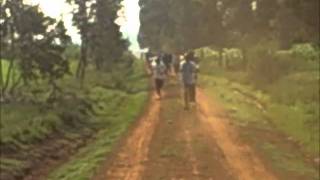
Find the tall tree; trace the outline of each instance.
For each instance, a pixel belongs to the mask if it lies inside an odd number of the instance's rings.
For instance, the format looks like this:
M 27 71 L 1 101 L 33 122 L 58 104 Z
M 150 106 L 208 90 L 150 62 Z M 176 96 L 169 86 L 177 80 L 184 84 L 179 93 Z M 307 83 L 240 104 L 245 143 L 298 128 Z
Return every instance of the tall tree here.
M 177 0 L 173 1 L 169 0 L 141 0 L 140 5 L 142 8 L 140 13 L 141 25 L 139 40 L 143 47 L 160 50 L 167 46 L 179 49 L 186 49 L 204 46 L 210 44 L 216 47 L 228 47 L 232 46 L 241 48 L 245 51 L 252 46 L 267 38 L 280 41 L 283 47 L 299 42 L 319 42 L 319 0 L 311 0 L 307 1 L 299 0 Z
M 2 10 L 5 12 L 3 20 L 1 22 L 1 34 L 3 38 L 1 38 L 1 44 L 4 50 L 2 56 L 6 57 L 10 59 L 10 68 L 8 72 L 7 78 L 11 78 L 11 73 L 13 65 L 19 65 L 21 77 L 26 85 L 30 81 L 41 78 L 48 81 L 52 88 L 52 93 L 54 94 L 58 88 L 56 84 L 56 80 L 63 77 L 69 71 L 68 62 L 62 55 L 66 47 L 70 41 L 70 37 L 66 35 L 66 30 L 62 21 L 57 22 L 56 20 L 46 16 L 39 10 L 38 6 L 27 5 L 21 0 L 6 0 L 1 6 Z M 7 79 L 4 91 L 8 87 L 9 83 Z
M 124 51 L 128 49 L 128 44 L 126 40 L 122 39 L 122 36 L 118 25 L 114 23 L 117 17 L 117 12 L 120 8 L 120 0 L 66 0 L 70 3 L 73 3 L 77 5 L 77 7 L 73 14 L 73 18 L 74 24 L 78 27 L 81 37 L 81 52 L 79 64 L 77 73 L 77 77 L 83 80 L 85 73 L 85 68 L 88 62 L 88 57 L 90 54 L 90 60 L 93 60 L 97 69 L 100 70 L 103 68 L 109 70 L 113 65 L 115 61 L 121 57 Z
M 120 8 L 120 0 L 113 1 L 109 0 L 96 0 L 95 6 L 93 6 L 95 14 L 94 13 L 95 19 L 93 29 L 90 47 L 92 51 L 92 56 L 96 64 L 97 69 L 105 68 L 106 70 L 110 70 L 116 60 L 120 59 L 124 51 L 128 49 L 127 41 L 123 39 L 120 31 L 120 27 L 115 23 L 117 16 L 117 12 Z
M 68 3 L 77 5 L 76 6 L 75 10 L 73 13 L 73 23 L 79 30 L 81 37 L 80 57 L 76 73 L 76 77 L 80 79 L 80 83 L 82 87 L 85 76 L 86 69 L 88 61 L 88 49 L 89 39 L 90 33 L 89 35 L 90 23 L 90 19 L 92 19 L 92 13 L 90 13 L 90 6 L 92 5 L 92 1 L 90 0 L 67 0 Z
M 140 15 L 141 21 L 141 25 L 139 37 L 139 41 L 143 47 L 149 47 L 152 49 L 170 51 L 183 51 L 194 48 L 200 47 L 205 45 L 214 44 L 218 45 L 222 44 L 224 30 L 222 22 L 222 17 L 217 6 L 218 0 L 204 1 L 181 0 L 173 1 L 167 1 L 155 0 L 153 1 L 147 0 L 140 1 L 140 6 L 142 7 Z

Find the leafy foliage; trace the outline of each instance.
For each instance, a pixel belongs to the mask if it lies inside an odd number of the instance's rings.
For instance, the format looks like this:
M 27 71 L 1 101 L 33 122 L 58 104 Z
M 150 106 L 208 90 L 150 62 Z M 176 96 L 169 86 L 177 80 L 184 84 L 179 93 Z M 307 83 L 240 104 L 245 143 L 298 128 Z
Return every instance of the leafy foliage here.
M 320 52 L 319 48 L 317 49 L 313 46 L 312 45 L 307 43 L 308 44 L 297 44 L 293 46 L 292 51 L 293 55 L 296 57 L 300 59 L 307 60 L 318 60 L 319 62 Z
M 128 42 L 122 39 L 121 34 L 119 30 L 119 26 L 114 22 L 117 17 L 117 12 L 120 8 L 120 1 L 116 1 L 90 0 L 68 0 L 67 2 L 77 5 L 77 7 L 73 13 L 73 20 L 74 24 L 79 30 L 81 36 L 81 40 L 80 57 L 78 67 L 76 74 L 82 83 L 85 76 L 85 70 L 90 60 L 94 62 L 96 69 L 99 70 L 103 69 L 109 71 L 113 65 L 115 61 L 120 59 L 128 47 Z
M 304 1 L 296 0 L 259 0 L 255 1 L 249 0 L 181 0 L 174 1 L 166 0 L 140 0 L 141 9 L 141 22 L 140 41 L 143 46 L 158 50 L 167 50 L 175 51 L 192 49 L 204 46 L 211 45 L 217 48 L 232 47 L 236 47 L 245 50 L 250 48 L 262 40 L 279 40 L 281 48 L 289 48 L 293 43 L 314 42 L 319 42 L 319 0 Z
M 66 30 L 62 21 L 57 22 L 56 20 L 46 16 L 40 11 L 38 7 L 24 4 L 22 0 L 8 0 L 1 4 L 1 11 L 3 16 L 1 16 L 1 44 L 4 51 L 1 51 L 1 56 L 5 57 L 11 61 L 11 62 L 4 90 L 9 85 L 8 81 L 12 74 L 12 69 L 14 62 L 19 65 L 21 72 L 21 76 L 25 84 L 27 84 L 31 81 L 39 79 L 39 78 L 47 80 L 52 87 L 54 93 L 57 88 L 55 81 L 62 78 L 69 71 L 68 62 L 62 55 L 70 41 L 70 37 L 66 35 Z

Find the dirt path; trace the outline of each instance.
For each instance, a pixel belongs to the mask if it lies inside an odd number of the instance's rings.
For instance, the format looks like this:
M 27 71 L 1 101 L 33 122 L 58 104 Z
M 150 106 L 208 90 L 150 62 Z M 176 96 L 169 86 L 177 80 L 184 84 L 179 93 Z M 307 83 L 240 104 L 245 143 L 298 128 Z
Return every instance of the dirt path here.
M 229 125 L 228 119 L 224 118 L 222 110 L 216 105 L 207 101 L 208 97 L 206 97 L 202 90 L 198 90 L 198 100 L 200 103 L 200 110 L 198 113 L 200 120 L 204 123 L 208 130 L 212 132 L 211 134 L 212 138 L 216 140 L 219 146 L 223 151 L 226 157 L 228 163 L 232 171 L 237 175 L 240 180 L 254 180 L 258 178 L 261 179 L 271 180 L 276 179 L 273 175 L 268 172 L 253 150 L 247 145 L 240 142 L 238 138 L 238 134 L 235 128 Z
M 131 180 L 140 179 L 141 175 L 144 170 L 144 164 L 147 160 L 147 156 L 151 139 L 156 125 L 157 125 L 159 120 L 158 116 L 160 108 L 160 102 L 154 101 L 155 97 L 152 97 L 152 100 L 148 109 L 145 115 L 140 119 L 136 129 L 131 133 L 125 141 L 123 145 L 115 155 L 107 166 L 108 166 L 108 169 L 97 176 L 95 179 L 122 180 Z
M 160 101 L 152 100 L 149 108 L 145 115 L 138 123 L 136 127 L 124 142 L 123 146 L 117 150 L 104 170 L 97 176 L 96 180 L 204 180 L 231 180 L 235 179 L 244 180 L 271 180 L 276 179 L 272 174 L 267 171 L 262 163 L 251 148 L 240 142 L 237 138 L 237 134 L 236 130 L 228 124 L 228 120 L 222 117 L 223 111 L 217 106 L 211 103 L 201 90 L 198 94 L 198 100 L 199 104 L 188 111 L 183 111 L 178 85 L 172 81 L 166 88 L 166 95 L 164 99 Z

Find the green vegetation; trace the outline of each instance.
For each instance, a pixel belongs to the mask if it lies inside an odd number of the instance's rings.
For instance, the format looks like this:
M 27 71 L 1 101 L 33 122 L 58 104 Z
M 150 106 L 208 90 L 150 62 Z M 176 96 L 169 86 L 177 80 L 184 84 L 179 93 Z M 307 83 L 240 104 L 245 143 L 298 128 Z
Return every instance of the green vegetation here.
M 132 95 L 120 94 L 116 92 L 112 96 L 118 96 L 122 97 L 121 105 L 119 107 L 119 102 L 113 101 L 113 103 L 105 103 L 108 101 L 101 101 L 108 107 L 102 108 L 105 110 L 100 111 L 100 128 L 103 129 L 96 134 L 96 140 L 80 150 L 71 160 L 51 173 L 48 179 L 57 180 L 71 180 L 75 179 L 84 180 L 90 179 L 97 169 L 97 168 L 101 166 L 106 157 L 106 154 L 112 150 L 113 145 L 119 138 L 127 129 L 132 121 L 136 118 L 138 113 L 141 112 L 141 109 L 145 103 L 147 95 L 146 92 L 142 92 Z M 103 96 L 101 98 L 109 98 Z M 98 106 L 101 107 L 101 104 Z
M 155 50 L 160 50 L 180 53 L 188 50 L 206 46 L 214 47 L 218 51 L 224 48 L 229 48 L 234 47 L 240 49 L 245 52 L 256 46 L 261 40 L 270 39 L 278 41 L 281 48 L 289 48 L 292 44 L 309 42 L 312 43 L 319 43 L 319 0 L 302 1 L 296 0 L 287 1 L 271 0 L 261 0 L 257 1 L 245 0 L 177 0 L 140 0 L 141 12 L 140 16 L 141 22 L 140 37 L 139 41 L 142 47 L 148 47 Z
M 281 54 L 282 58 L 274 56 L 269 56 L 269 59 L 264 59 L 262 65 L 260 60 L 250 59 L 249 69 L 245 70 L 241 69 L 241 62 L 239 67 L 241 60 L 231 61 L 228 68 L 220 67 L 217 62 L 214 56 L 206 56 L 201 62 L 201 84 L 212 97 L 219 100 L 225 107 L 227 111 L 227 115 L 233 120 L 232 122 L 242 129 L 241 134 L 245 139 L 253 142 L 262 153 L 274 164 L 276 168 L 280 168 L 279 172 L 293 171 L 300 175 L 304 175 L 307 177 L 316 177 L 317 172 L 311 164 L 319 155 L 319 93 L 319 59 L 302 59 L 301 56 L 296 57 L 296 45 L 292 50 L 277 52 Z M 264 56 L 253 50 L 250 55 L 256 58 Z M 275 61 L 276 67 L 271 66 Z M 284 67 L 290 67 L 287 71 Z M 261 69 L 265 66 L 266 70 Z M 295 147 L 295 151 L 291 150 Z
M 128 41 L 122 38 L 118 24 L 112 23 L 117 17 L 117 13 L 120 7 L 120 1 L 107 2 L 98 0 L 65 1 L 76 5 L 72 13 L 74 26 L 78 28 L 82 43 L 78 45 L 73 44 L 62 21 L 46 16 L 37 5 L 31 5 L 21 0 L 7 0 L 1 3 L 0 20 L 1 27 L 0 31 L 1 41 L 0 86 L 1 118 L 0 131 L 1 135 L 0 144 L 1 157 L 0 170 L 0 179 L 22 179 L 28 173 L 38 168 L 40 162 L 50 166 L 49 159 L 62 159 L 70 156 L 78 152 L 79 148 L 83 147 L 70 163 L 65 165 L 65 169 L 54 172 L 59 180 L 67 174 L 72 179 L 89 176 L 88 172 L 93 173 L 105 154 L 111 149 L 113 144 L 140 112 L 148 98 L 148 81 L 142 65 L 128 50 Z M 87 167 L 81 167 L 78 171 L 70 170 L 69 165 L 76 165 L 72 168 L 76 168 L 86 160 Z
M 126 69 L 119 73 L 109 73 L 94 71 L 94 68 L 88 68 L 88 78 L 83 87 L 79 90 L 79 84 L 75 78 L 69 75 L 56 83 L 64 87 L 64 93 L 55 101 L 51 103 L 47 102 L 46 90 L 48 89 L 46 83 L 31 84 L 25 91 L 23 97 L 28 97 L 25 102 L 17 102 L 13 101 L 2 105 L 2 113 L 6 115 L 1 121 L 1 147 L 2 151 L 1 162 L 1 166 L 2 176 L 7 177 L 16 176 L 14 177 L 22 176 L 25 170 L 33 166 L 32 161 L 45 157 L 41 144 L 48 142 L 48 149 L 60 143 L 68 143 L 80 141 L 83 146 L 89 137 L 94 137 L 92 141 L 78 152 L 71 161 L 64 165 L 63 168 L 53 172 L 52 179 L 63 179 L 62 176 L 68 179 L 74 179 L 74 177 L 89 177 L 105 158 L 106 153 L 112 149 L 114 143 L 126 130 L 130 123 L 134 120 L 141 111 L 145 104 L 148 96 L 148 81 L 143 69 L 142 62 L 136 60 L 128 72 L 128 76 L 124 77 L 121 73 L 125 73 Z M 88 166 L 79 169 L 74 167 L 83 166 L 84 163 Z M 51 144 L 52 138 L 50 137 L 55 137 L 55 143 Z M 111 76 L 118 76 L 117 81 Z M 33 92 L 29 89 L 37 90 L 37 92 Z
M 118 25 L 114 23 L 121 7 L 121 0 L 110 1 L 96 0 L 65 0 L 74 6 L 72 13 L 73 25 L 77 28 L 81 38 L 81 44 L 73 45 L 63 21 L 46 16 L 37 5 L 28 5 L 22 0 L 4 0 L 0 6 L 0 43 L 1 47 L 0 62 L 0 100 L 1 104 L 0 143 L 1 158 L 0 167 L 0 179 L 21 179 L 37 165 L 49 159 L 60 159 L 75 153 L 65 164 L 51 173 L 49 179 L 69 180 L 78 179 L 89 179 L 117 140 L 126 130 L 142 109 L 148 97 L 148 81 L 141 64 L 127 51 L 128 43 L 122 36 Z M 294 171 L 305 178 L 309 178 L 316 173 L 310 162 L 319 159 L 319 68 L 319 0 L 261 0 L 257 1 L 233 0 L 141 0 L 141 28 L 139 37 L 142 47 L 149 47 L 151 51 L 163 51 L 180 54 L 188 50 L 199 48 L 197 53 L 202 57 L 201 83 L 210 95 L 220 100 L 225 106 L 234 123 L 243 128 L 242 135 L 246 140 L 251 141 L 275 164 L 279 171 Z M 164 148 L 162 156 L 175 156 L 175 149 Z M 167 119 L 167 123 L 172 123 L 172 119 Z M 174 107 L 168 116 L 175 112 Z

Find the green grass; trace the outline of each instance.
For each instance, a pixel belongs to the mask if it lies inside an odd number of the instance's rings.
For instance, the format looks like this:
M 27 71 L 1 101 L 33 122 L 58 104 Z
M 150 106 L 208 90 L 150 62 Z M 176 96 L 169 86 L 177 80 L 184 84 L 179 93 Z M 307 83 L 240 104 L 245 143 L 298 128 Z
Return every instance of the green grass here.
M 176 158 L 180 158 L 181 160 L 181 152 L 183 152 L 183 150 L 178 144 L 174 146 L 164 147 L 161 151 L 160 156 L 164 158 L 174 157 Z
M 319 130 L 312 128 L 308 122 L 312 123 L 312 120 L 316 120 L 319 114 L 318 110 L 319 104 L 309 104 L 309 106 L 305 104 L 286 105 L 272 101 L 270 95 L 254 90 L 250 86 L 242 85 L 238 83 L 229 81 L 225 78 L 221 77 L 207 76 L 202 76 L 201 82 L 206 88 L 208 93 L 221 101 L 229 112 L 229 115 L 235 119 L 237 123 L 247 124 L 251 122 L 258 122 L 264 124 L 269 119 L 277 129 L 289 136 L 291 136 L 298 141 L 304 146 L 306 151 L 315 155 L 319 152 L 318 144 L 319 146 Z M 233 89 L 239 89 L 247 94 L 251 94 L 249 98 L 246 96 Z M 260 108 L 256 105 L 256 101 L 266 106 L 264 110 Z M 254 96 L 254 99 L 250 98 Z
M 8 170 L 6 169 L 11 170 L 14 168 L 20 168 L 25 166 L 25 165 L 22 161 L 10 159 L 4 158 L 1 159 L 1 163 L 0 165 L 1 169 Z
M 230 112 L 229 114 L 243 123 L 258 121 L 270 120 L 275 127 L 282 132 L 298 141 L 304 146 L 306 151 L 314 155 L 318 155 L 319 149 L 319 122 L 319 79 L 319 72 L 312 69 L 301 69 L 291 70 L 290 72 L 274 82 L 265 84 L 260 88 L 250 81 L 249 74 L 244 71 L 228 71 L 223 68 L 217 67 L 217 65 L 212 59 L 208 58 L 201 61 L 202 75 L 201 84 L 208 87 L 215 92 L 215 96 L 223 102 L 226 107 Z M 307 61 L 303 64 L 301 64 L 305 61 L 301 61 L 298 67 L 309 66 L 309 63 L 317 63 Z M 258 107 L 260 103 L 264 108 L 264 110 Z
M 65 178 L 70 179 L 88 178 L 100 164 L 111 149 L 114 142 L 126 131 L 128 126 L 134 121 L 146 103 L 147 98 L 148 82 L 147 77 L 144 72 L 142 62 L 136 61 L 130 74 L 123 76 L 120 71 L 117 81 L 125 82 L 125 86 L 119 87 L 113 86 L 114 80 L 111 73 L 98 72 L 90 66 L 87 71 L 87 76 L 82 90 L 78 82 L 73 75 L 67 75 L 57 83 L 63 88 L 64 93 L 61 99 L 53 104 L 49 105 L 44 102 L 48 96 L 49 87 L 44 81 L 32 82 L 29 87 L 22 89 L 22 96 L 30 101 L 26 101 L 17 103 L 13 102 L 2 105 L 1 110 L 4 116 L 1 120 L 0 128 L 1 136 L 1 145 L 5 147 L 14 147 L 15 156 L 5 157 L 1 157 L 1 170 L 15 174 L 21 174 L 28 163 L 28 152 L 39 152 L 32 150 L 33 145 L 46 139 L 49 135 L 57 133 L 62 134 L 64 138 L 77 140 L 82 137 L 80 134 L 96 132 L 96 140 L 80 150 L 80 152 L 61 168 L 53 172 L 50 177 L 53 179 L 60 179 L 65 176 Z M 74 74 L 76 66 L 76 61 L 71 61 L 71 70 Z
M 200 85 L 204 88 L 208 95 L 217 100 L 225 107 L 227 114 L 235 125 L 241 127 L 241 135 L 250 142 L 271 161 L 275 168 L 282 172 L 292 172 L 305 177 L 316 177 L 317 171 L 306 161 L 306 157 L 312 157 L 311 161 L 315 158 L 319 157 L 319 106 L 319 73 L 316 69 L 310 67 L 318 67 L 317 62 L 296 60 L 292 61 L 287 61 L 287 63 L 293 63 L 292 67 L 297 66 L 281 76 L 275 81 L 257 86 L 250 78 L 249 72 L 238 70 L 225 70 L 224 68 L 218 67 L 216 62 L 210 56 L 201 61 L 200 68 Z M 290 143 L 298 145 L 299 149 L 292 150 Z M 280 142 L 274 143 L 272 138 L 279 140 Z M 279 133 L 285 135 L 284 137 L 277 137 Z M 275 137 L 268 137 L 273 134 Z
M 9 70 L 10 62 L 8 60 L 2 59 L 1 59 L 2 63 L 2 70 L 4 83 L 6 82 L 7 76 Z M 12 79 L 10 79 L 9 84 L 9 86 L 11 86 L 14 80 L 15 81 L 17 80 L 19 75 L 19 71 L 16 64 L 14 64 L 14 69 L 13 67 L 11 74 L 12 72 Z
M 105 159 L 107 154 L 112 150 L 113 145 L 118 139 L 127 129 L 131 123 L 137 116 L 138 112 L 140 112 L 144 104 L 145 104 L 147 95 L 146 92 L 142 92 L 135 95 L 132 95 L 124 100 L 127 101 L 120 107 L 115 107 L 117 115 L 108 118 L 106 114 L 113 113 L 111 112 L 102 112 L 105 116 L 105 121 L 108 125 L 105 128 L 98 132 L 96 140 L 80 150 L 71 160 L 51 173 L 48 179 L 51 180 L 86 180 L 91 178 L 94 174 L 97 169 L 102 163 Z
M 256 132 L 251 130 L 250 128 L 258 129 L 260 131 L 266 131 L 269 133 L 276 133 L 281 132 L 285 134 L 289 137 L 298 142 L 303 149 L 305 154 L 310 154 L 317 157 L 319 150 L 319 131 L 314 130 L 306 125 L 305 122 L 308 118 L 314 118 L 316 117 L 311 117 L 300 107 L 292 107 L 282 104 L 275 103 L 271 100 L 270 96 L 259 91 L 255 91 L 252 87 L 229 81 L 229 80 L 223 77 L 210 76 L 202 75 L 200 83 L 210 97 L 219 101 L 225 108 L 229 117 L 235 125 L 241 127 L 241 135 L 255 145 L 260 150 L 279 172 L 291 172 L 308 177 L 314 177 L 317 175 L 317 171 L 309 164 L 305 162 L 305 155 L 300 153 L 300 151 L 294 151 L 278 144 L 273 144 L 272 139 L 268 139 L 266 134 L 265 139 L 262 137 L 256 138 Z M 254 102 L 257 100 L 267 106 L 265 109 L 260 109 Z M 236 87 L 245 93 L 249 93 L 254 99 L 248 97 L 234 90 Z M 287 139 L 282 140 L 287 141 Z
M 39 111 L 38 107 L 34 105 L 24 104 L 13 104 L 3 105 L 2 112 L 4 116 L 1 122 L 1 143 L 8 144 L 17 140 L 23 142 L 29 142 L 36 139 L 40 139 L 44 136 L 52 132 L 52 125 L 55 124 L 61 123 L 61 121 L 58 117 L 57 114 L 53 114 L 53 112 L 49 112 L 45 113 Z
M 302 157 L 297 157 L 297 156 L 289 152 L 279 151 L 278 147 L 270 143 L 263 143 L 262 147 L 261 145 L 261 150 L 268 152 L 275 167 L 280 170 L 285 170 L 291 172 L 297 172 L 302 176 L 308 174 L 310 178 L 313 177 L 317 177 L 317 171 L 309 166 L 307 166 L 304 162 L 299 159 Z M 279 172 L 282 173 L 284 172 Z

